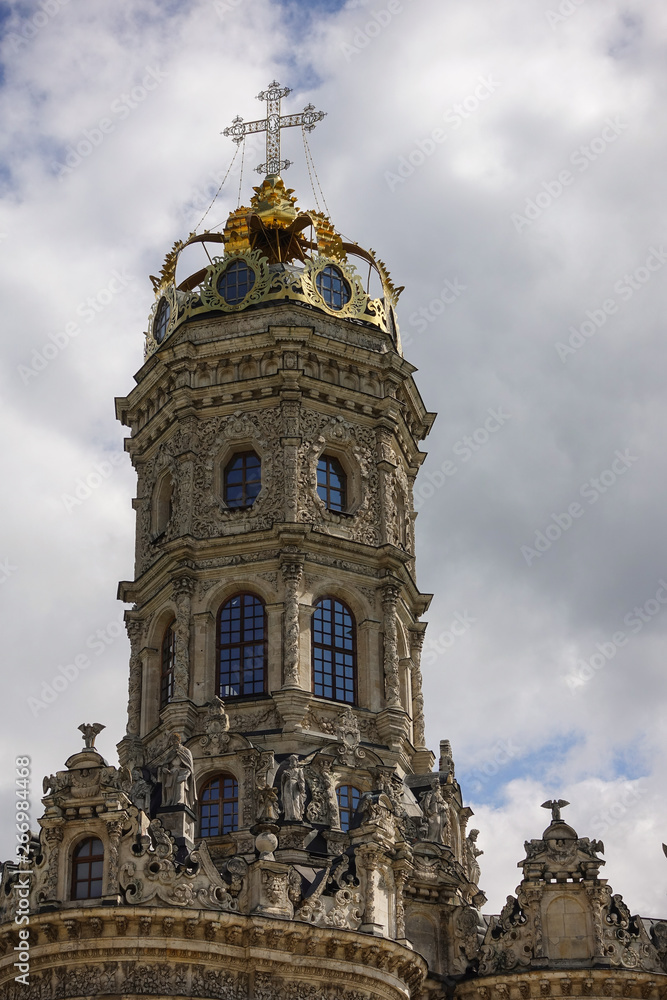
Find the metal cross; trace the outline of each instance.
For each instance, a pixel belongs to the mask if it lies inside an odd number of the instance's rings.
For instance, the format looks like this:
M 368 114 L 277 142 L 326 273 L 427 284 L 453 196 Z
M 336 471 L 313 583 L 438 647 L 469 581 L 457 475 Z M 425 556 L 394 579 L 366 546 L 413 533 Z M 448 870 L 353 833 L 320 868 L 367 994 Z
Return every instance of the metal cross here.
M 257 99 L 267 101 L 267 119 L 244 123 L 240 115 L 234 119 L 232 124 L 223 131 L 224 136 L 231 136 L 235 143 L 240 144 L 248 133 L 266 131 L 266 161 L 255 168 L 259 173 L 278 174 L 291 165 L 291 161 L 280 159 L 280 128 L 301 125 L 308 131 L 312 131 L 318 121 L 322 120 L 326 113 L 316 110 L 312 104 L 308 104 L 300 114 L 280 115 L 281 99 L 291 93 L 291 88 L 281 87 L 277 81 L 272 81 L 266 90 L 257 95 Z

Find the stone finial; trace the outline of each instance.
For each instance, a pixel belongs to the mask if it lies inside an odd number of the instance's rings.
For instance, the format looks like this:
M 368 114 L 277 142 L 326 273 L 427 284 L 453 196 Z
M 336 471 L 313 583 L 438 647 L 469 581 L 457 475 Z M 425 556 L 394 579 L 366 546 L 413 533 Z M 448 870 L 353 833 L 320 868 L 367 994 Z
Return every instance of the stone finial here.
M 92 724 L 81 724 L 78 728 L 83 735 L 86 749 L 94 749 L 95 740 L 97 735 L 105 728 L 105 725 L 98 723 Z

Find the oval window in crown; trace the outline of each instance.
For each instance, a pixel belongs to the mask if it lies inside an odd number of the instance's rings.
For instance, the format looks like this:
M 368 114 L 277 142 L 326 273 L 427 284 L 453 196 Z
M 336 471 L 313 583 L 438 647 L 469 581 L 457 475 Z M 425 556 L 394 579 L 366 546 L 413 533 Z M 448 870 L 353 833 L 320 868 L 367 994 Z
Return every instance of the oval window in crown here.
M 235 260 L 227 266 L 218 279 L 217 286 L 217 291 L 221 298 L 229 305 L 236 305 L 242 302 L 250 292 L 255 282 L 255 271 L 243 260 Z
M 339 269 L 332 265 L 327 265 L 317 274 L 316 279 L 317 290 L 328 307 L 334 310 L 340 310 L 350 301 L 351 295 L 350 286 Z
M 171 313 L 171 307 L 168 301 L 163 297 L 159 304 L 155 317 L 153 325 L 153 334 L 155 341 L 160 345 L 165 339 Z

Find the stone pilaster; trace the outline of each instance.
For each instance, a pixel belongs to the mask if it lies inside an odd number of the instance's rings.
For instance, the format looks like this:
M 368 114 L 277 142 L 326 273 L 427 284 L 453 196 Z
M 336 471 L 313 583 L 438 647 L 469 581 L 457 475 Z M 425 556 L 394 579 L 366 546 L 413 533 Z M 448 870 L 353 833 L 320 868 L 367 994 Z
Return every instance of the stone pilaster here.
M 128 712 L 127 737 L 136 737 L 140 736 L 141 716 L 142 681 L 142 668 L 141 647 L 143 635 L 143 622 L 128 620 L 126 624 L 126 628 L 130 642 L 131 650 L 129 666 L 128 701 Z
M 399 589 L 395 584 L 390 583 L 385 585 L 382 590 L 384 644 L 383 659 L 386 707 L 391 708 L 401 708 L 399 666 L 396 617 Z
M 174 690 L 173 701 L 180 701 L 188 699 L 190 682 L 190 636 L 191 598 L 194 587 L 194 582 L 192 578 L 187 576 L 182 576 L 175 582 L 174 589 L 176 605 L 176 621 L 174 626 L 176 641 L 174 676 Z
M 298 592 L 302 577 L 303 569 L 302 561 L 291 560 L 283 563 L 281 567 L 285 588 L 284 611 L 283 681 L 283 688 L 301 688 L 299 653 L 300 638 Z

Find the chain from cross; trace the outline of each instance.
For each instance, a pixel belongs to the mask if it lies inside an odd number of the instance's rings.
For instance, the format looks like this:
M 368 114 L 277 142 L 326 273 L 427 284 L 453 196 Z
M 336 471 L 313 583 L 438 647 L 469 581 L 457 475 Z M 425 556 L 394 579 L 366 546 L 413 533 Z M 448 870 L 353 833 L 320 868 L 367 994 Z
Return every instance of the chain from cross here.
M 300 125 L 307 131 L 312 131 L 318 121 L 322 120 L 326 113 L 315 110 L 314 105 L 308 104 L 300 114 L 280 115 L 281 99 L 291 93 L 291 88 L 281 87 L 277 81 L 272 81 L 266 90 L 257 95 L 257 100 L 265 100 L 267 104 L 267 115 L 265 119 L 245 123 L 240 116 L 236 116 L 231 126 L 225 128 L 222 134 L 231 137 L 235 143 L 240 144 L 247 134 L 266 131 L 266 162 L 256 167 L 257 173 L 278 174 L 291 165 L 291 161 L 280 159 L 280 128 Z

